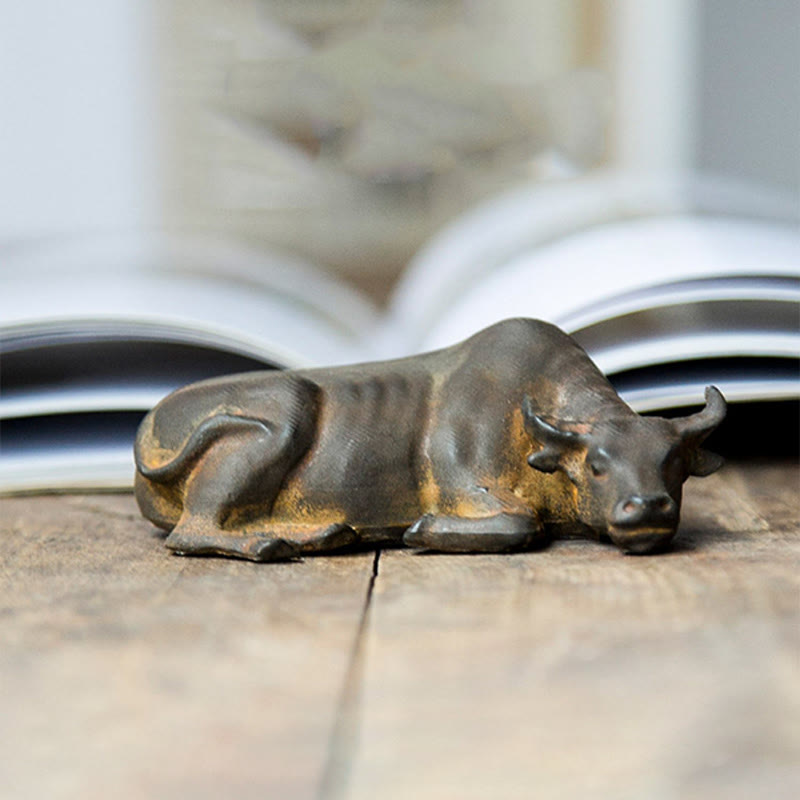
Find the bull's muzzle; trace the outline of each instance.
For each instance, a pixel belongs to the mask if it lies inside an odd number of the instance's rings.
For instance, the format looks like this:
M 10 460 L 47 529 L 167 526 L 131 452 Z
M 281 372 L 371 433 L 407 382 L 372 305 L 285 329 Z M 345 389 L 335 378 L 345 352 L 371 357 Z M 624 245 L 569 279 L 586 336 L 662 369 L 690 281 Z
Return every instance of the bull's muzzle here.
M 674 500 L 666 493 L 645 496 L 635 495 L 624 499 L 617 504 L 613 511 L 609 526 L 609 535 L 614 543 L 627 553 L 638 554 L 650 553 L 665 549 L 670 543 L 676 532 L 678 521 L 678 507 Z

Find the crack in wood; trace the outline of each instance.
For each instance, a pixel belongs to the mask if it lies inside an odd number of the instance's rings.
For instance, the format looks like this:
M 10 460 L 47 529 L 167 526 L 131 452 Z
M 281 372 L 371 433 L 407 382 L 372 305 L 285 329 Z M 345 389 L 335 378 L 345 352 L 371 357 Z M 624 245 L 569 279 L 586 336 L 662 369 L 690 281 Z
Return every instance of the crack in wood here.
M 325 765 L 323 769 L 318 796 L 319 800 L 337 800 L 344 797 L 354 754 L 357 747 L 360 723 L 360 697 L 366 658 L 366 634 L 374 589 L 379 573 L 381 550 L 377 549 L 372 564 L 372 572 L 368 583 L 363 606 L 334 718 Z

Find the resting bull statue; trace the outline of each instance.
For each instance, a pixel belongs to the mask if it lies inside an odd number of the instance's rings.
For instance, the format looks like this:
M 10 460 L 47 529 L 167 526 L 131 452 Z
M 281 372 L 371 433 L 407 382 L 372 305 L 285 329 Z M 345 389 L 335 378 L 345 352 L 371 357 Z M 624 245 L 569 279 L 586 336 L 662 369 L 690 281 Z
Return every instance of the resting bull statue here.
M 265 561 L 328 550 L 358 542 L 400 541 L 409 546 L 449 552 L 496 552 L 543 545 L 552 534 L 580 528 L 610 539 L 627 553 L 649 553 L 667 548 L 677 529 L 683 482 L 690 476 L 707 476 L 720 467 L 722 459 L 699 446 L 724 418 L 726 403 L 717 388 L 708 387 L 703 411 L 675 420 L 639 416 L 626 405 L 582 349 L 558 327 L 533 319 L 510 319 L 494 325 L 449 348 L 409 358 L 344 367 L 253 372 L 203 381 L 180 389 L 162 400 L 143 420 L 136 440 L 136 496 L 143 515 L 170 533 L 165 544 L 180 554 L 216 554 Z

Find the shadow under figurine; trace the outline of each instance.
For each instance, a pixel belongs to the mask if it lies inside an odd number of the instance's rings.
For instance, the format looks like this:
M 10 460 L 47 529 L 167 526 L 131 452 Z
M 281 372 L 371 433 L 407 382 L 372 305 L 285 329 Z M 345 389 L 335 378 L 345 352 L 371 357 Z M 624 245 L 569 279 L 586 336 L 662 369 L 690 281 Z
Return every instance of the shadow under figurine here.
M 401 541 L 408 546 L 450 552 L 495 552 L 540 546 L 557 533 L 582 529 L 609 538 L 627 553 L 649 553 L 667 548 L 678 526 L 682 485 L 689 476 L 709 476 L 723 461 L 699 446 L 725 417 L 726 402 L 715 387 L 706 388 L 706 407 L 698 413 L 675 420 L 640 416 L 627 406 L 578 344 L 554 325 L 531 319 L 510 319 L 494 325 L 449 348 L 404 359 L 332 368 L 253 372 L 203 381 L 181 388 L 162 400 L 143 420 L 136 439 L 136 497 L 144 517 L 170 532 L 165 545 L 180 554 L 218 554 L 265 561 L 324 551 L 359 542 Z

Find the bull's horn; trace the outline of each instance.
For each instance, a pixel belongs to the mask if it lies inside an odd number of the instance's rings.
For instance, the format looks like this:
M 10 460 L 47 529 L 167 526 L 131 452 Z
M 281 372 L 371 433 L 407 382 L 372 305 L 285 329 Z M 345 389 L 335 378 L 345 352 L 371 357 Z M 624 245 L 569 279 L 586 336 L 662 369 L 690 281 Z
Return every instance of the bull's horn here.
M 706 404 L 703 410 L 692 415 L 674 420 L 674 425 L 683 439 L 693 439 L 696 444 L 700 444 L 725 418 L 727 405 L 722 393 L 715 386 L 708 386 L 705 390 L 705 398 Z
M 534 411 L 530 398 L 526 397 L 523 404 L 523 412 L 526 426 L 534 439 L 543 444 L 560 448 L 569 447 L 575 447 L 586 443 L 588 436 L 576 432 L 563 430 L 547 422 Z

